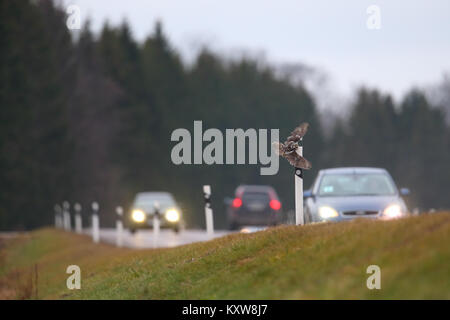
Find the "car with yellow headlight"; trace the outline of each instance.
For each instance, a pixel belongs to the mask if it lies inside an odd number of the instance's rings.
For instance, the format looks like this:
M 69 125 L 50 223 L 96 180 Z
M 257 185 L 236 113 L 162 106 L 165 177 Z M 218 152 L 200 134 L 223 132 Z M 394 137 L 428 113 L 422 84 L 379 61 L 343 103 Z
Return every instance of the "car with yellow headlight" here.
M 335 168 L 320 170 L 310 190 L 305 190 L 304 195 L 304 209 L 305 223 L 332 221 L 342 221 L 359 218 L 394 219 L 408 215 L 408 209 L 402 197 L 409 194 L 409 190 L 405 188 L 398 190 L 391 176 L 386 169 L 379 168 L 357 167 L 347 167 L 345 168 Z
M 153 228 L 153 219 L 156 214 L 159 218 L 161 228 L 171 228 L 176 232 L 178 232 L 183 224 L 183 220 L 182 213 L 173 196 L 173 195 L 167 192 L 140 192 L 135 197 L 132 205 L 129 211 L 128 220 L 128 225 L 131 232 L 133 233 L 139 229 Z

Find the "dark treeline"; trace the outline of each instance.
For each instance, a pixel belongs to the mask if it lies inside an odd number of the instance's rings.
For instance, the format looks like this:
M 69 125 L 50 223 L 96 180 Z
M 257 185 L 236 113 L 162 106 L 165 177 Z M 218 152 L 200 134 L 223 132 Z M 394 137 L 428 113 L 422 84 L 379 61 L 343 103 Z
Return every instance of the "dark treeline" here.
M 135 42 L 126 23 L 118 27 L 105 25 L 99 36 L 93 36 L 87 23 L 75 41 L 67 29 L 64 11 L 55 7 L 51 1 L 26 1 L 0 0 L 0 229 L 34 228 L 53 222 L 53 204 L 65 201 L 82 203 L 86 215 L 93 200 L 100 202 L 102 223 L 112 223 L 115 206 L 129 204 L 136 192 L 146 190 L 166 190 L 174 193 L 184 210 L 188 226 L 202 226 L 203 221 L 201 185 L 212 184 L 214 206 L 217 226 L 224 227 L 223 197 L 231 194 L 239 183 L 261 183 L 275 186 L 286 209 L 294 208 L 292 171 L 286 161 L 280 161 L 280 172 L 274 176 L 259 176 L 259 165 L 187 165 L 177 166 L 171 163 L 170 152 L 175 143 L 170 141 L 172 130 L 184 127 L 193 132 L 193 120 L 202 120 L 204 129 L 211 128 L 280 128 L 280 137 L 284 137 L 301 121 L 308 121 L 312 126 L 305 140 L 305 156 L 313 162 L 313 169 L 306 174 L 305 183 L 308 187 L 319 168 L 339 166 L 375 166 L 388 168 L 399 185 L 411 188 L 410 207 L 431 208 L 450 207 L 450 131 L 441 108 L 432 105 L 421 90 L 413 90 L 397 105 L 386 95 L 375 90 L 360 89 L 352 106 L 349 119 L 337 120 L 331 135 L 325 136 L 321 127 L 321 120 L 311 94 L 302 86 L 276 75 L 275 69 L 250 58 L 228 60 L 206 49 L 201 51 L 191 66 L 185 65 L 166 37 L 159 23 L 143 43 Z

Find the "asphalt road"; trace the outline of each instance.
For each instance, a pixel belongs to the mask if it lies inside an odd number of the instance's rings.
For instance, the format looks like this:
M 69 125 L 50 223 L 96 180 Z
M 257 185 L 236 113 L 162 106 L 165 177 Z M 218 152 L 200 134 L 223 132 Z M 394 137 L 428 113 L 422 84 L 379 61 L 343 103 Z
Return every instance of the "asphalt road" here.
M 265 227 L 250 226 L 248 227 L 244 227 L 240 230 L 236 231 L 216 230 L 211 238 L 208 236 L 205 230 L 194 230 L 190 229 L 181 231 L 177 233 L 170 229 L 160 229 L 158 240 L 154 243 L 153 230 L 140 230 L 133 234 L 125 229 L 122 235 L 122 246 L 124 247 L 137 249 L 173 247 L 198 242 L 206 241 L 233 233 L 234 232 L 249 233 L 259 231 L 265 229 Z M 117 237 L 116 229 L 112 228 L 102 228 L 100 231 L 100 242 L 116 245 Z M 6 239 L 13 238 L 19 235 L 19 232 L 0 232 L 0 239 Z M 92 235 L 91 229 L 84 229 L 83 234 L 90 236 Z
M 183 230 L 177 233 L 170 229 L 161 229 L 159 232 L 159 236 L 156 242 L 154 242 L 154 237 L 153 230 L 149 229 L 147 230 L 140 230 L 133 234 L 126 230 L 123 231 L 122 242 L 123 247 L 139 249 L 150 248 L 155 248 L 174 247 L 191 243 L 206 241 L 232 233 L 231 231 L 219 230 L 215 230 L 213 237 L 208 236 L 205 230 Z M 117 234 L 115 228 L 104 228 L 100 230 L 100 241 L 116 245 Z M 234 232 L 241 232 L 246 233 L 259 231 L 265 229 L 262 227 L 245 227 L 240 230 Z M 88 235 L 91 235 L 91 229 L 87 229 L 83 232 Z
M 140 230 L 133 234 L 126 230 L 123 231 L 123 236 L 122 240 L 123 247 L 134 248 L 138 249 L 159 247 L 157 248 L 168 247 L 173 247 L 196 242 L 206 241 L 229 234 L 229 231 L 215 231 L 213 237 L 209 237 L 205 230 L 183 230 L 176 234 L 173 230 L 165 229 L 160 230 L 158 239 L 154 243 L 154 237 L 153 230 L 149 230 Z M 116 229 L 113 228 L 109 229 L 100 229 L 100 241 L 105 243 L 116 244 Z M 85 234 L 92 234 L 90 229 L 84 231 Z

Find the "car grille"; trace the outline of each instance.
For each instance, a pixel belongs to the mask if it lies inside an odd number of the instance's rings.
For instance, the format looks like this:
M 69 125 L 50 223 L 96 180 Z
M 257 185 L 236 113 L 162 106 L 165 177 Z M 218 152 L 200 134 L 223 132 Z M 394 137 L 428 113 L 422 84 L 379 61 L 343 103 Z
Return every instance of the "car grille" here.
M 356 216 L 367 215 L 375 215 L 379 213 L 378 211 L 372 211 L 359 210 L 355 211 L 344 211 L 343 214 L 346 215 Z

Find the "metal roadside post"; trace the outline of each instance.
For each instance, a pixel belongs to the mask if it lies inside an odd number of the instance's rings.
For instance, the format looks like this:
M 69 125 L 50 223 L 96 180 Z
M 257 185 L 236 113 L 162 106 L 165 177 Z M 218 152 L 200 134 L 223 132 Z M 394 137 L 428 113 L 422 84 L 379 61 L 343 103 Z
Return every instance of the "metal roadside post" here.
M 116 244 L 118 247 L 122 247 L 123 243 L 123 208 L 120 206 L 116 207 L 117 218 L 116 221 Z
M 92 236 L 94 244 L 99 242 L 99 215 L 98 217 L 99 206 L 97 202 L 93 202 L 92 205 L 93 214 L 92 215 Z
M 75 232 L 79 234 L 83 233 L 82 232 L 82 219 L 81 212 L 82 208 L 80 204 L 79 203 L 75 203 L 74 207 L 75 215 Z
M 66 231 L 70 231 L 71 227 L 70 209 L 70 205 L 68 201 L 64 201 L 63 204 L 63 214 L 64 228 Z
M 155 201 L 154 204 L 153 224 L 153 247 L 157 248 L 159 235 L 160 229 L 160 206 L 158 201 Z
M 209 237 L 213 237 L 214 233 L 213 218 L 213 213 L 211 205 L 211 189 L 210 185 L 205 185 L 203 186 L 203 190 L 205 205 L 205 214 L 206 226 L 207 234 Z

